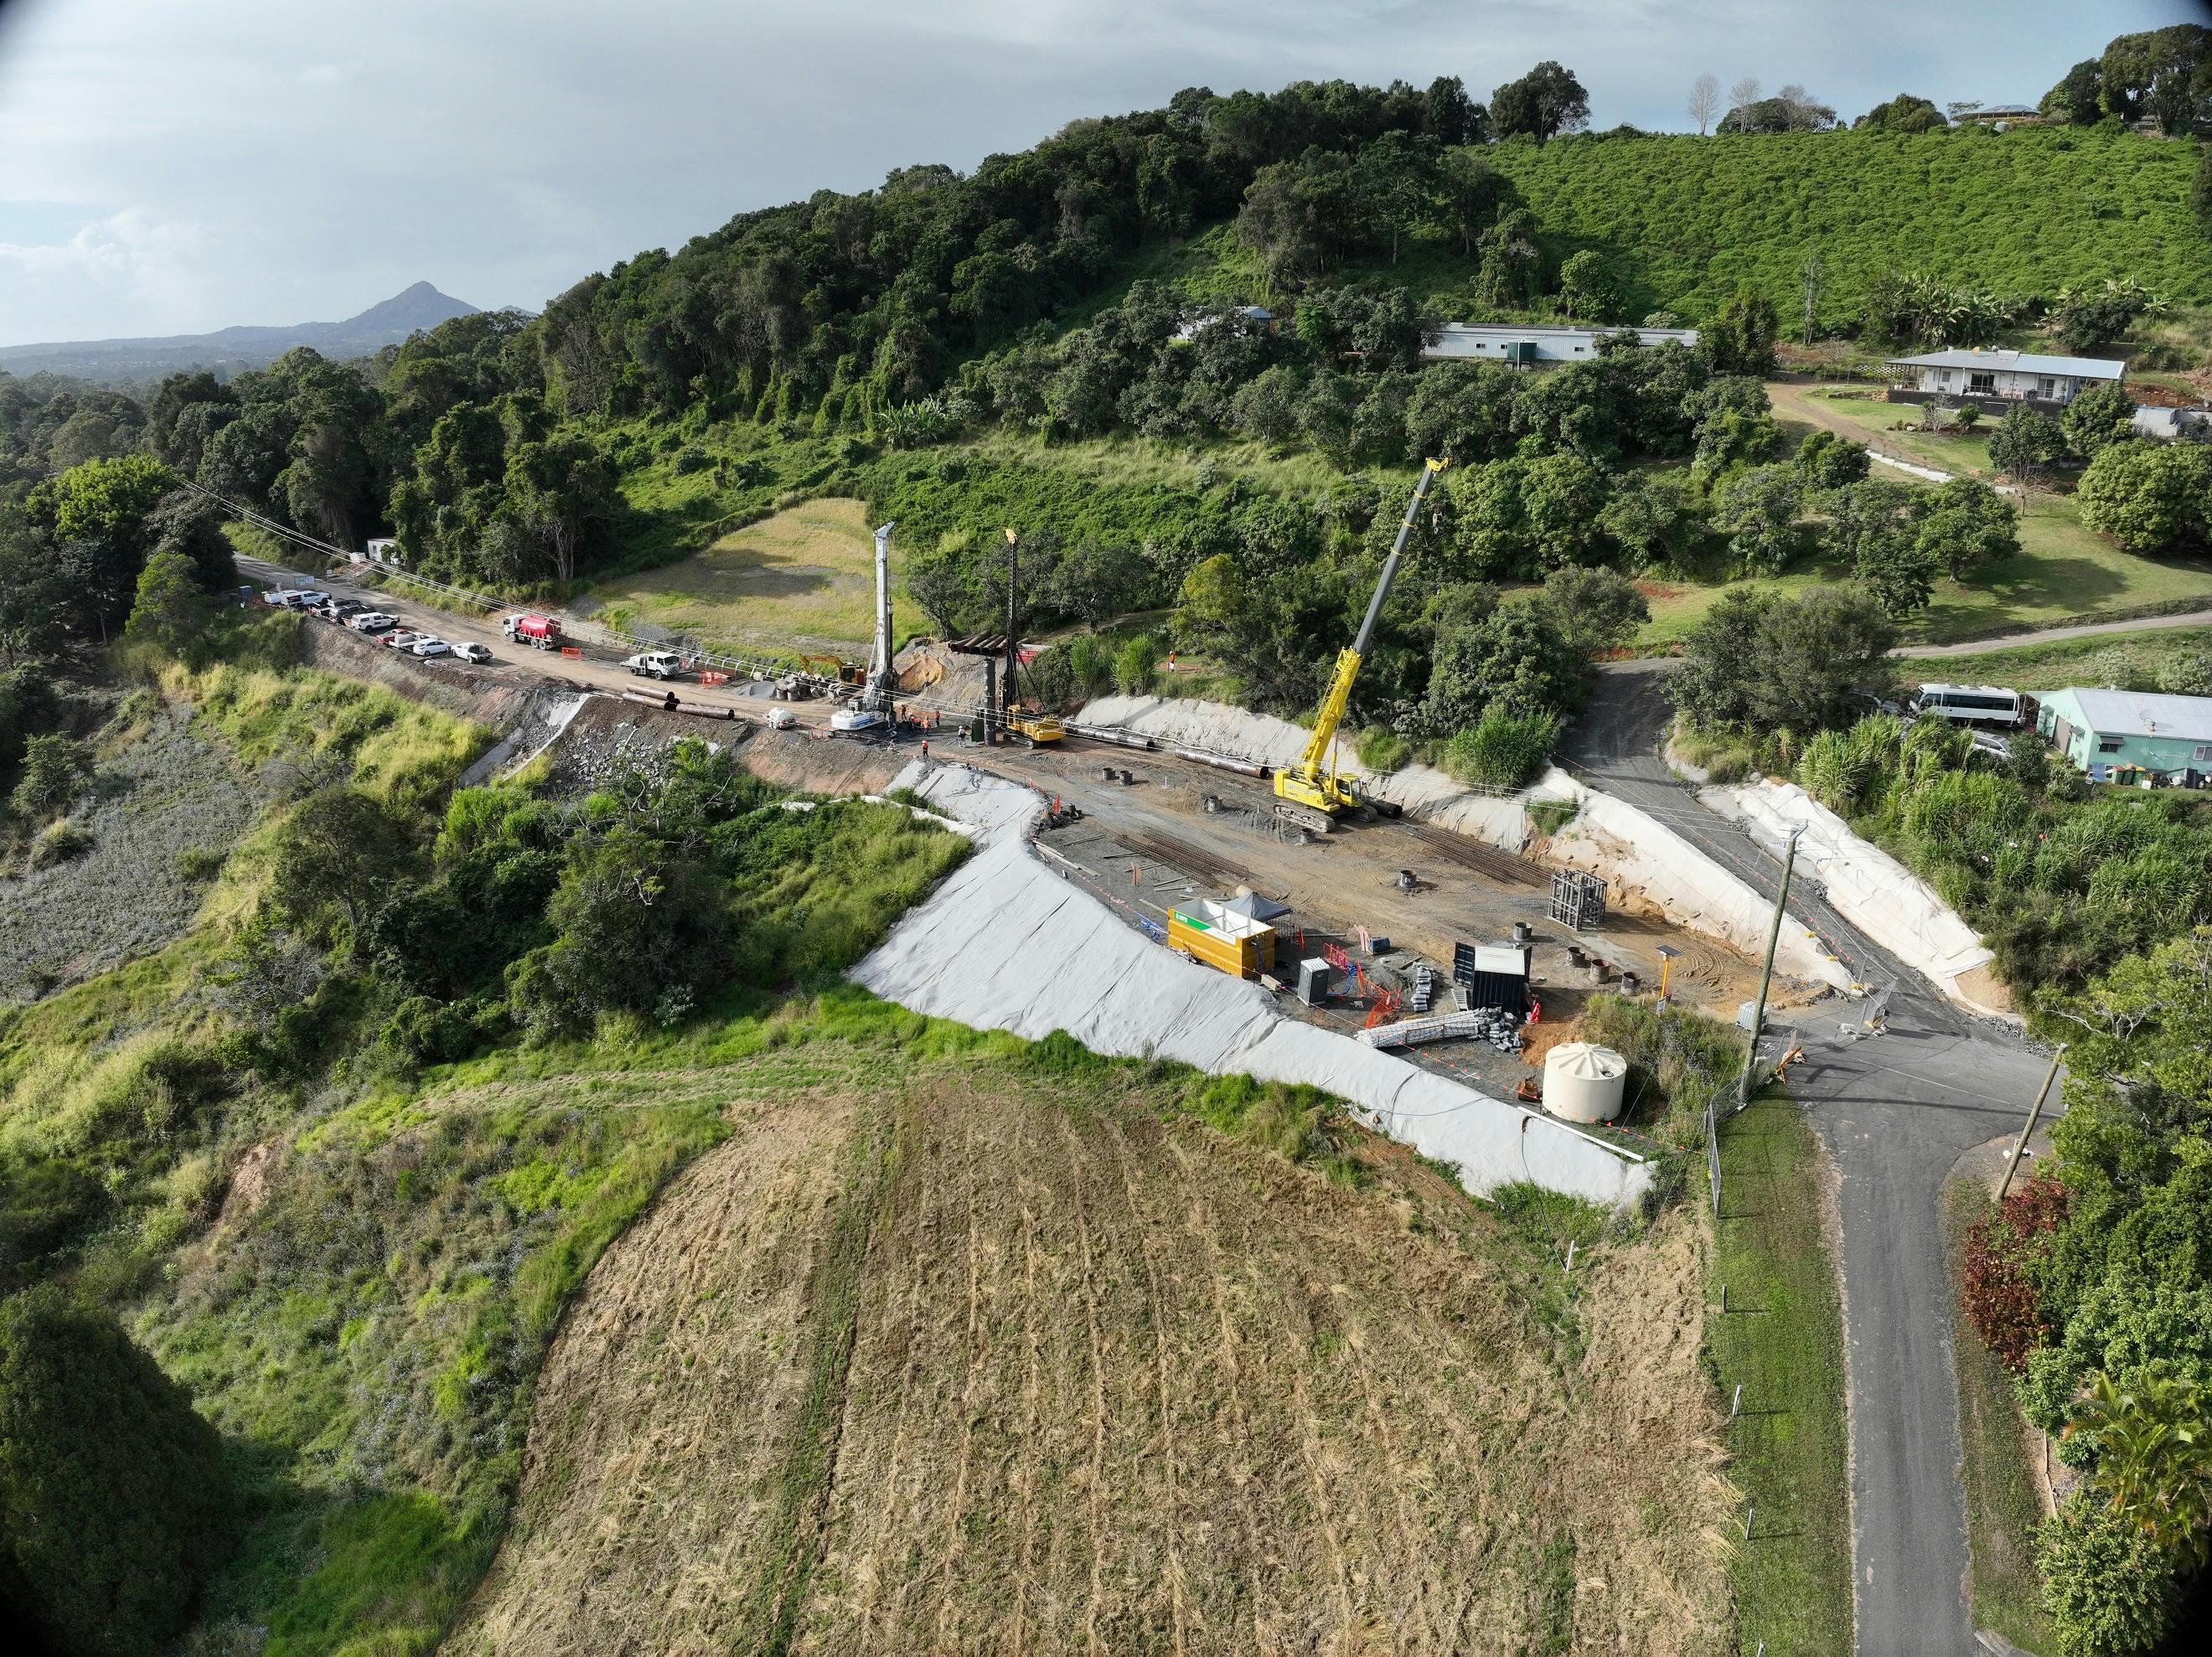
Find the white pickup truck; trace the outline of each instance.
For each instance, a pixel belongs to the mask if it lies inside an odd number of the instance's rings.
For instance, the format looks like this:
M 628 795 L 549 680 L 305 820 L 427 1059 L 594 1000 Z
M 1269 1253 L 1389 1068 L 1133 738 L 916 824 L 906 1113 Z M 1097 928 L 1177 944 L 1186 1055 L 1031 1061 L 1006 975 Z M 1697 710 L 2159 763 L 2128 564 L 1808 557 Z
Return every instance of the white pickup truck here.
M 629 657 L 623 664 L 634 677 L 641 675 L 665 680 L 678 677 L 684 670 L 684 663 L 679 656 L 669 652 L 646 652 Z

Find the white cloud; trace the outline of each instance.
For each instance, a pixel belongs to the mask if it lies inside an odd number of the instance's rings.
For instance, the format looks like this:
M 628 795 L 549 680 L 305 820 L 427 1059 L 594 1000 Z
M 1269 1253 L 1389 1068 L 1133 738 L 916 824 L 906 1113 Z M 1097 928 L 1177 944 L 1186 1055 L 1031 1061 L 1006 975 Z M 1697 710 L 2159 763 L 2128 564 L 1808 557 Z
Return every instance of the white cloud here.
M 127 314 L 145 331 L 181 331 L 213 285 L 204 267 L 214 242 L 204 226 L 132 206 L 83 226 L 64 241 L 30 245 L 0 242 L 0 291 L 8 297 L 7 314 L 51 315 L 67 328 L 113 331 L 106 319 Z
M 1462 78 L 1478 99 L 1541 57 L 1567 63 L 1590 88 L 1595 124 L 1681 127 L 1684 89 L 1699 70 L 1802 83 L 1848 114 L 1905 88 L 1936 98 L 2033 98 L 2113 33 L 2188 16 L 2190 0 L 2109 0 L 2093 13 L 2073 0 L 1866 0 L 1828 9 L 1790 0 L 946 0 L 914 8 L 873 0 L 201 0 L 189 7 L 126 0 L 15 0 L 0 11 L 0 205 L 98 203 L 77 235 L 17 231 L 27 246 L 0 256 L 0 343 L 340 318 L 425 277 L 472 303 L 532 306 L 640 248 L 678 244 L 749 208 L 873 184 L 894 166 L 933 160 L 970 168 L 987 153 L 1024 148 L 1077 117 L 1156 106 L 1184 85 L 1270 88 L 1294 78 Z

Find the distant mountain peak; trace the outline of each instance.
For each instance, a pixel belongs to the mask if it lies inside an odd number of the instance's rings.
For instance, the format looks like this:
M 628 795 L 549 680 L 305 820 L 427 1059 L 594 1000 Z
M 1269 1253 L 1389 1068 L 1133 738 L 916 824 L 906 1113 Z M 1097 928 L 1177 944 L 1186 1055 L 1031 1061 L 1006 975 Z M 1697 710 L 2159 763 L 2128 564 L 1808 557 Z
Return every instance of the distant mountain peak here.
M 477 313 L 478 307 L 445 294 L 428 281 L 420 281 L 344 321 L 301 324 L 294 326 L 236 325 L 206 335 L 0 346 L 0 369 L 24 374 L 43 370 L 119 382 L 144 381 L 186 367 L 216 367 L 227 372 L 266 364 L 295 346 L 306 345 L 340 360 L 367 355 L 453 319 Z
M 418 281 L 391 297 L 374 305 L 338 326 L 348 331 L 380 331 L 393 328 L 429 328 L 453 318 L 476 313 L 479 307 L 446 294 L 428 281 Z

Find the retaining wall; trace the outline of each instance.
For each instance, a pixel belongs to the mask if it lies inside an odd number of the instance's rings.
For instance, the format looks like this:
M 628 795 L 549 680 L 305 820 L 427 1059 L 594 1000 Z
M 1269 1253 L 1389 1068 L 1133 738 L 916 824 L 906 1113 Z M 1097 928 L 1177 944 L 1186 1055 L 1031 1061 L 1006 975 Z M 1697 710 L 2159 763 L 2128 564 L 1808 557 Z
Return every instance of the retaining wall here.
M 1607 881 L 1609 906 L 1638 899 L 1674 925 L 1725 942 L 1755 962 L 1763 956 L 1773 906 L 1743 880 L 1655 816 L 1613 796 L 1589 790 L 1555 771 L 1546 782 L 1580 800 L 1579 814 L 1547 846 L 1547 858 L 1565 866 L 1584 869 Z M 1802 926 L 1786 922 L 1777 941 L 1776 968 L 1794 979 L 1848 991 L 1855 983 L 1850 970 Z M 1698 810 L 1686 792 L 1682 809 Z

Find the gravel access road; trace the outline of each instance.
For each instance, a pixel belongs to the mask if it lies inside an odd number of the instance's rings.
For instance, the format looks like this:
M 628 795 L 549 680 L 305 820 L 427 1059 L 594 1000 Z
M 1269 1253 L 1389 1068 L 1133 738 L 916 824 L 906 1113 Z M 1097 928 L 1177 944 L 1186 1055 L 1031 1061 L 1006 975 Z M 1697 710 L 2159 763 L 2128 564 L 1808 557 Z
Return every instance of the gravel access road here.
M 474 616 L 433 607 L 383 588 L 356 583 L 341 575 L 321 577 L 252 556 L 240 555 L 235 561 L 242 576 L 270 587 L 308 588 L 368 603 L 384 613 L 397 616 L 407 629 L 431 634 L 452 644 L 475 642 L 487 646 L 494 654 L 491 665 L 466 671 L 535 683 L 551 677 L 577 687 L 618 695 L 625 689 L 658 686 L 659 682 L 630 674 L 615 651 L 588 643 L 580 645 L 579 656 L 568 656 L 509 641 L 502 634 L 498 614 Z M 764 715 L 766 687 L 733 684 L 705 688 L 685 678 L 669 684 L 687 702 L 734 706 L 743 716 Z M 831 706 L 826 700 L 781 703 L 803 725 L 827 725 Z M 462 666 L 448 657 L 416 662 L 426 674 L 454 671 Z M 333 625 L 311 618 L 313 625 Z

